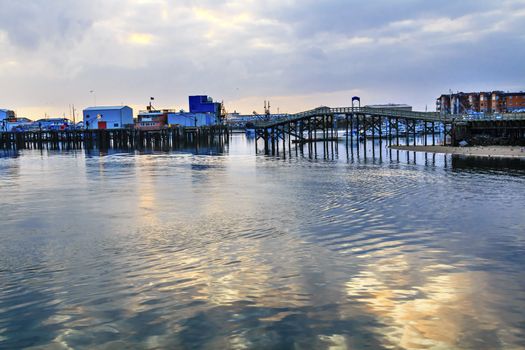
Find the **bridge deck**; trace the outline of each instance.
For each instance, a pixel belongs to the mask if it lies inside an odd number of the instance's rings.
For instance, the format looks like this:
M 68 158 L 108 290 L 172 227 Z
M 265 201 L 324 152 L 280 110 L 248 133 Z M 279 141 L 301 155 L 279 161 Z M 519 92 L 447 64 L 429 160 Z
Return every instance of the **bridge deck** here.
M 467 115 L 443 115 L 437 112 L 429 112 L 407 111 L 392 109 L 384 109 L 365 107 L 360 107 L 356 108 L 350 107 L 340 107 L 336 108 L 320 107 L 308 111 L 292 114 L 282 118 L 272 120 L 258 121 L 254 123 L 256 129 L 263 129 L 285 125 L 285 124 L 304 120 L 312 117 L 329 115 L 331 116 L 355 114 L 405 119 L 417 120 L 431 122 L 443 122 L 450 123 L 454 121 L 483 121 L 520 120 L 525 120 L 525 113 L 510 113 L 486 116 L 482 118 L 479 118 Z

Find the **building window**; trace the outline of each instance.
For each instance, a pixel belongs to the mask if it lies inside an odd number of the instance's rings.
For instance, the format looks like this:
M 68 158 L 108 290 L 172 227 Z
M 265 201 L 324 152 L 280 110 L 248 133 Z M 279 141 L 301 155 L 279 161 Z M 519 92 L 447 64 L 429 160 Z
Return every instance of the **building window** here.
M 120 124 L 116 123 L 115 122 L 114 127 L 118 127 L 119 125 Z

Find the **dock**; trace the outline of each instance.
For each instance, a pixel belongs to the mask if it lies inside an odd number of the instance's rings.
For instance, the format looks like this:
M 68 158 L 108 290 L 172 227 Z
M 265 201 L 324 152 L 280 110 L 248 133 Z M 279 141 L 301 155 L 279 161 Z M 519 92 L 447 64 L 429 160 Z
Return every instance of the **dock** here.
M 155 131 L 145 131 L 137 129 L 110 129 L 88 130 L 44 130 L 13 132 L 0 132 L 0 149 L 42 149 L 46 148 L 57 149 L 95 148 L 104 149 L 114 148 L 127 149 L 141 149 L 151 147 L 171 148 L 198 143 L 204 145 L 216 142 L 228 143 L 230 132 L 226 126 L 219 125 L 206 127 L 189 127 L 167 128 Z

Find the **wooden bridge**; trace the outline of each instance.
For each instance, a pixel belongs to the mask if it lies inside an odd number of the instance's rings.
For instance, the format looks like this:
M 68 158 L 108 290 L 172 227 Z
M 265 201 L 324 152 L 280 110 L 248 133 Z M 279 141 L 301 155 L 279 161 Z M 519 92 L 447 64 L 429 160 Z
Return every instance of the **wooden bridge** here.
M 255 122 L 256 140 L 263 139 L 266 153 L 275 153 L 279 146 L 279 142 L 282 141 L 284 149 L 287 135 L 290 148 L 292 142 L 300 144 L 321 141 L 334 141 L 339 137 L 336 133 L 337 127 L 343 120 L 346 138 L 352 141 L 354 137 L 359 139 L 376 138 L 381 139 L 387 136 L 390 143 L 395 139 L 399 145 L 400 138 L 404 137 L 407 145 L 411 136 L 416 141 L 416 124 L 422 124 L 424 133 L 433 135 L 432 141 L 435 145 L 436 124 L 440 124 L 444 131 L 445 135 L 451 135 L 453 119 L 452 117 L 433 112 L 417 112 L 392 109 L 384 109 L 364 107 L 346 107 L 338 108 L 320 107 L 315 109 L 291 115 L 286 118 L 267 121 Z M 387 120 L 387 130 L 385 135 L 383 126 Z M 319 132 L 323 134 L 319 137 Z
M 342 130 L 338 126 L 342 124 L 346 139 L 353 142 L 354 137 L 360 140 L 373 139 L 388 139 L 389 145 L 395 144 L 399 145 L 402 139 L 407 146 L 411 140 L 413 145 L 417 144 L 417 134 L 421 135 L 420 141 L 426 145 L 430 141 L 434 146 L 436 142 L 436 134 L 443 134 L 443 143 L 456 144 L 456 124 L 482 124 L 489 128 L 497 129 L 511 123 L 519 123 L 518 137 L 523 137 L 525 118 L 525 113 L 514 113 L 494 115 L 474 120 L 472 116 L 443 114 L 435 112 L 423 112 L 363 107 L 344 107 L 338 108 L 320 107 L 315 109 L 268 121 L 259 121 L 255 123 L 256 141 L 263 139 L 265 153 L 278 153 L 279 144 L 282 140 L 282 148 L 286 148 L 286 139 L 290 148 L 292 143 L 300 144 L 313 143 L 320 141 L 334 141 L 338 139 L 337 130 Z

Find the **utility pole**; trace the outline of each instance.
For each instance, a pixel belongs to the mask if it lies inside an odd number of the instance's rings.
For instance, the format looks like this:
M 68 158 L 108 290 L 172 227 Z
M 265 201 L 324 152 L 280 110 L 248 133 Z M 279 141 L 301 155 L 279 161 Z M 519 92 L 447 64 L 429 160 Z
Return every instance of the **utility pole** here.
M 93 98 L 94 107 L 96 107 L 97 103 L 96 98 L 96 91 L 92 90 L 88 91 L 92 94 Z
M 449 114 L 452 114 L 453 103 L 452 98 L 452 93 L 453 95 L 452 89 L 449 89 Z

